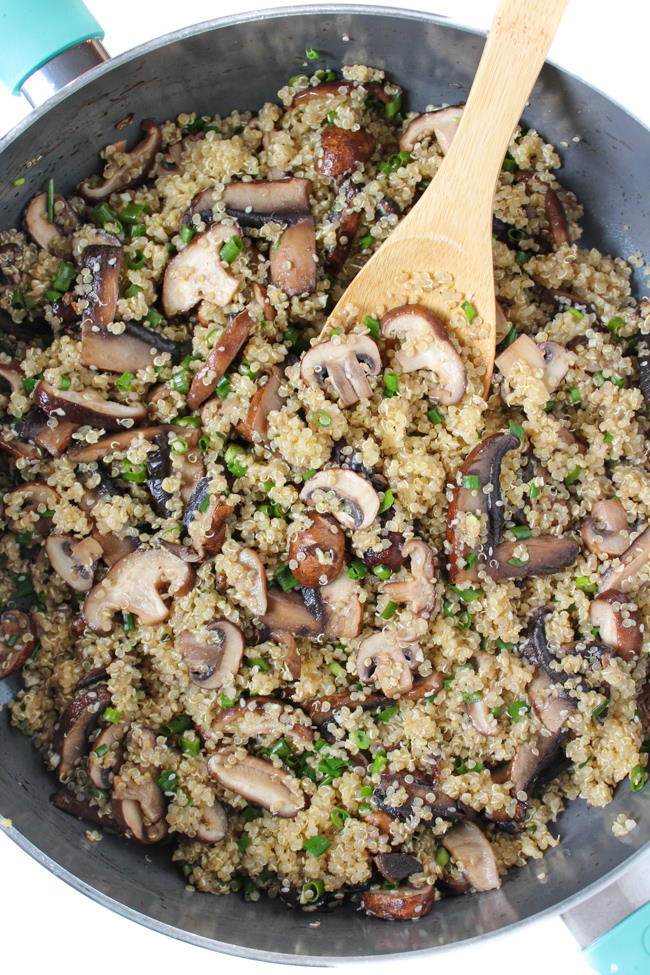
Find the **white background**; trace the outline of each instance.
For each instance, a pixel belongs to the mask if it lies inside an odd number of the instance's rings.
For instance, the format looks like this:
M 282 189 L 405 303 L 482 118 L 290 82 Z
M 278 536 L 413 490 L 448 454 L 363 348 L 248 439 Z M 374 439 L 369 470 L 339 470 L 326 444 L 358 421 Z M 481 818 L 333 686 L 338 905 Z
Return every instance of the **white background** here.
M 23 972 L 46 970 L 49 975 L 73 971 L 90 971 L 95 975 L 129 975 L 133 972 L 157 973 L 173 971 L 195 975 L 225 967 L 229 975 L 270 975 L 287 970 L 280 966 L 218 956 L 149 931 L 110 913 L 57 880 L 0 834 L 0 927 L 4 969 Z M 598 87 L 650 125 L 650 104 L 647 75 L 647 40 L 650 28 L 650 4 L 643 0 L 572 0 L 551 51 L 550 59 Z M 588 969 L 577 953 L 574 940 L 558 918 L 537 922 L 511 935 L 492 939 L 478 947 L 459 949 L 434 959 L 407 960 L 411 975 L 453 970 L 454 975 L 500 975 L 519 971 L 529 975 L 586 975 Z M 106 31 L 105 46 L 114 55 L 158 35 L 211 18 L 273 5 L 247 0 L 156 0 L 85 0 Z M 435 11 L 465 25 L 487 30 L 497 0 L 412 0 L 406 3 L 393 0 L 393 6 Z M 0 136 L 29 112 L 26 103 L 0 89 Z M 347 972 L 387 969 L 387 963 L 368 966 L 341 966 Z M 294 970 L 305 973 L 310 970 L 302 967 Z

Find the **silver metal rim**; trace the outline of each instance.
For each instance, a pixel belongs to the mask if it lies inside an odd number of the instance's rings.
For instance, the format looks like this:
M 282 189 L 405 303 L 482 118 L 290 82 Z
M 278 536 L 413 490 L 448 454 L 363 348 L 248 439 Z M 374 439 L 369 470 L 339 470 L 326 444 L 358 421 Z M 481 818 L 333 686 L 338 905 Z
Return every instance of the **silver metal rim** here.
M 383 16 L 441 24 L 480 37 L 484 35 L 441 15 L 426 12 L 360 4 L 325 4 L 321 6 L 299 6 L 270 8 L 209 20 L 154 39 L 128 51 L 92 69 L 68 85 L 10 131 L 0 142 L 0 154 L 15 139 L 73 93 L 105 74 L 133 60 L 172 43 L 218 28 L 297 15 L 308 16 L 355 14 L 366 16 Z M 36 861 L 73 888 L 106 908 L 151 930 L 196 946 L 234 956 L 269 962 L 318 967 L 331 967 L 347 962 L 377 962 L 377 956 L 307 956 L 272 952 L 237 946 L 195 934 L 157 920 L 109 897 L 72 874 L 40 850 L 16 829 L 0 827 L 3 832 Z M 420 957 L 461 948 L 498 937 L 569 909 L 601 891 L 625 873 L 629 863 L 650 845 L 646 844 L 642 849 L 631 854 L 621 864 L 581 891 L 529 917 L 506 925 L 496 930 L 450 945 L 441 945 L 409 952 L 408 956 Z M 618 102 L 595 86 L 589 85 L 572 73 L 554 64 L 564 75 L 574 78 L 600 94 L 621 111 L 646 128 L 645 124 Z M 405 953 L 383 954 L 381 960 L 404 959 Z

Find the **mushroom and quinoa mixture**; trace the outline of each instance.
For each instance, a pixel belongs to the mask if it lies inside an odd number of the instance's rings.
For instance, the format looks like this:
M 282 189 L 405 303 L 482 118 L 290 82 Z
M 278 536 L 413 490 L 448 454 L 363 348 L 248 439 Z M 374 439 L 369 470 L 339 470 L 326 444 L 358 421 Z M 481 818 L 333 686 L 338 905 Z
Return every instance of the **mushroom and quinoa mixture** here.
M 629 265 L 580 245 L 580 203 L 558 183 L 559 154 L 533 129 L 518 128 L 504 162 L 495 197 L 494 258 L 498 305 L 497 367 L 487 399 L 470 345 L 477 309 L 443 277 L 431 278 L 449 311 L 445 322 L 409 299 L 408 279 L 396 305 L 339 328 L 325 322 L 345 287 L 433 178 L 461 117 L 462 105 L 403 115 L 400 89 L 369 67 L 296 77 L 257 112 L 142 123 L 143 139 L 133 150 L 120 141 L 103 149 L 104 169 L 64 198 L 53 179 L 27 203 L 23 228 L 0 232 L 1 395 L 3 472 L 0 678 L 21 668 L 22 685 L 10 706 L 12 722 L 32 738 L 58 783 L 54 806 L 146 845 L 167 840 L 189 884 L 204 892 L 278 896 L 294 907 L 326 908 L 347 899 L 381 919 L 419 918 L 442 896 L 498 888 L 506 872 L 558 843 L 552 827 L 569 798 L 604 807 L 617 787 L 643 788 L 650 712 L 646 637 L 650 603 L 650 473 L 646 462 L 649 306 L 631 297 Z

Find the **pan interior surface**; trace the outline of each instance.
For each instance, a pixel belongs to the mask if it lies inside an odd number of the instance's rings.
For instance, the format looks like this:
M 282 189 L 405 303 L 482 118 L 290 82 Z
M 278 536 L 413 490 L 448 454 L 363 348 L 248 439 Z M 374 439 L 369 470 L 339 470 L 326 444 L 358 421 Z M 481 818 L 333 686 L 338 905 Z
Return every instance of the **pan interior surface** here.
M 9 726 L 6 707 L 0 713 L 0 815 L 14 824 L 10 834 L 50 869 L 100 901 L 158 930 L 205 946 L 259 958 L 309 964 L 427 950 L 496 932 L 551 908 L 601 880 L 650 840 L 650 816 L 644 814 L 650 796 L 633 792 L 623 782 L 610 806 L 597 810 L 577 801 L 570 805 L 556 827 L 563 842 L 540 860 L 509 872 L 501 891 L 440 901 L 429 916 L 416 924 L 386 924 L 345 908 L 326 914 L 302 914 L 269 899 L 245 905 L 238 896 L 214 897 L 188 892 L 166 849 L 146 848 L 107 834 L 99 844 L 84 839 L 86 826 L 55 810 L 47 801 L 55 786 L 29 741 Z M 99 167 L 98 149 L 120 137 L 135 142 L 141 118 L 168 119 L 185 110 L 209 114 L 257 108 L 302 68 L 305 48 L 314 46 L 324 57 L 324 66 L 360 63 L 380 67 L 407 90 L 407 108 L 464 102 L 482 49 L 483 38 L 424 16 L 374 8 L 334 7 L 320 11 L 294 8 L 190 29 L 116 59 L 51 103 L 1 145 L 4 177 L 0 186 L 0 227 L 18 224 L 25 203 L 53 175 L 59 192 L 69 193 L 81 179 Z M 523 118 L 561 151 L 564 163 L 559 178 L 585 205 L 583 246 L 594 245 L 605 252 L 625 257 L 639 250 L 650 254 L 650 223 L 646 191 L 650 133 L 623 110 L 575 78 L 546 65 Z M 614 838 L 611 825 L 622 812 L 639 823 L 625 838 Z M 0 684 L 0 708 L 15 693 L 20 681 L 12 677 Z M 114 125 L 132 112 L 133 123 L 118 133 Z M 640 270 L 635 282 L 637 297 L 644 293 Z M 19 174 L 27 181 L 17 189 L 10 181 Z

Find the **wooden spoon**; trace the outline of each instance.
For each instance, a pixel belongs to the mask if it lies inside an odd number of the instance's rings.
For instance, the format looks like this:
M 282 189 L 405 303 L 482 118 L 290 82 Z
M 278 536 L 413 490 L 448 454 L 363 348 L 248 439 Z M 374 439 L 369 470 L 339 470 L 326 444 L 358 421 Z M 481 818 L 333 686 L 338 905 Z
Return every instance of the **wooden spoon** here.
M 471 361 L 487 395 L 495 358 L 495 294 L 492 249 L 492 210 L 496 184 L 510 140 L 539 73 L 568 0 L 501 0 L 457 131 L 435 177 L 425 193 L 349 285 L 330 316 L 324 332 L 362 322 L 366 315 L 377 316 L 394 307 L 408 302 L 424 305 L 441 317 L 461 344 L 463 357 Z M 457 311 L 463 301 L 471 302 L 477 313 L 470 323 L 461 311 L 450 320 L 450 294 L 462 295 L 456 302 Z

